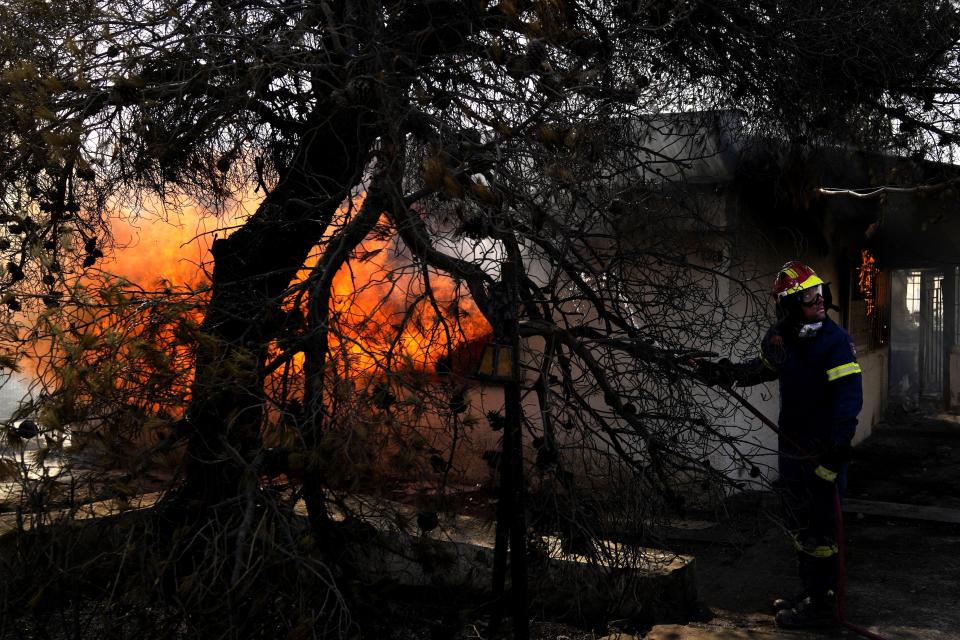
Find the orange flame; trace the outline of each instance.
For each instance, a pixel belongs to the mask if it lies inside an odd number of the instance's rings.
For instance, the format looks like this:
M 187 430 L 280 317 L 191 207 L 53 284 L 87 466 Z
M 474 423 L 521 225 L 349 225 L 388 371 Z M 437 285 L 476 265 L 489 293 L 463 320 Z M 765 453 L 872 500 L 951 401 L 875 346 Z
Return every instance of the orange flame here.
M 473 303 L 451 279 L 436 273 L 429 273 L 429 287 L 420 273 L 400 267 L 395 245 L 385 240 L 366 240 L 356 253 L 358 257 L 339 271 L 334 280 L 334 313 L 342 330 L 333 341 L 333 348 L 346 350 L 352 367 L 372 373 L 391 359 L 402 367 L 421 370 L 431 368 L 453 348 L 471 339 L 490 332 L 490 328 Z
M 861 263 L 859 269 L 858 288 L 865 302 L 865 310 L 868 317 L 872 316 L 875 312 L 876 308 L 876 283 L 877 271 L 875 259 L 868 250 L 864 249 L 861 252 Z
M 414 270 L 400 254 L 401 250 L 391 239 L 367 238 L 335 276 L 332 291 L 330 347 L 346 370 L 369 375 L 396 368 L 423 370 L 431 369 L 454 348 L 490 332 L 489 326 L 472 301 L 448 276 L 434 272 L 429 273 L 429 292 L 424 285 L 423 272 Z M 161 220 L 118 218 L 111 224 L 117 248 L 104 259 L 103 268 L 149 290 L 163 279 L 174 285 L 194 285 L 207 281 L 205 267 L 210 265 L 209 249 L 220 225 L 239 225 L 259 203 L 259 198 L 251 194 L 237 209 L 219 220 L 213 214 L 196 206 L 185 207 L 168 223 Z M 337 219 L 342 223 L 363 203 L 362 195 L 341 207 Z M 319 256 L 313 255 L 298 276 L 299 283 L 305 281 Z M 295 370 L 302 370 L 303 354 L 294 357 Z
M 248 215 L 249 205 L 256 206 L 256 200 L 247 199 L 236 209 L 220 220 L 213 214 L 195 205 L 184 206 L 171 214 L 148 213 L 135 216 L 123 215 L 111 219 L 111 230 L 114 241 L 114 248 L 108 251 L 101 265 L 104 270 L 147 289 L 154 287 L 161 280 L 177 285 L 193 285 L 207 280 L 203 267 L 209 263 L 209 251 L 219 229 L 225 223 L 230 225 L 241 224 Z

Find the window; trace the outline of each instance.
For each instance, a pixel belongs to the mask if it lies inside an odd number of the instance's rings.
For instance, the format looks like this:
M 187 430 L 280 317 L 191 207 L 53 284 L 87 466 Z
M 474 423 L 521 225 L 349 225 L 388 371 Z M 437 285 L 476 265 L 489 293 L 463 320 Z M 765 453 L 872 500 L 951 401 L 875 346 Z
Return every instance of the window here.
M 917 271 L 913 271 L 908 274 L 906 281 L 906 306 L 909 317 L 912 321 L 915 327 L 919 326 L 919 320 L 921 296 L 921 272 Z

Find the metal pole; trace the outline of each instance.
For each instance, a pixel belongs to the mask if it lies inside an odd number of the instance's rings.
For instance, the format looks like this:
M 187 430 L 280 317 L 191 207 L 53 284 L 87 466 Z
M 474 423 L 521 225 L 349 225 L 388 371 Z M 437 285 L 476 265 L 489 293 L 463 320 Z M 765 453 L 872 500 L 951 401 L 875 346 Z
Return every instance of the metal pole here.
M 509 428 L 509 417 L 504 429 L 504 433 L 498 469 L 500 481 L 498 497 L 493 568 L 493 610 L 490 623 L 490 632 L 495 633 L 499 628 L 503 614 L 507 553 L 511 524 L 512 508 L 510 504 L 513 494 L 511 487 L 512 479 L 511 466 L 509 459 L 512 449 L 507 442 L 507 432 Z
M 517 266 L 509 259 L 503 263 L 502 277 L 507 289 L 509 311 L 505 324 L 505 338 L 511 346 L 511 379 L 504 384 L 505 417 L 504 450 L 510 452 L 507 464 L 510 476 L 509 501 L 511 510 L 510 543 L 511 590 L 513 605 L 514 640 L 529 640 L 529 630 L 527 595 L 527 574 L 525 504 L 523 468 L 522 418 L 520 375 L 518 316 Z
M 955 268 L 951 266 L 945 266 L 941 288 L 943 321 L 942 348 L 943 357 L 942 366 L 942 396 L 945 411 L 949 411 L 952 405 L 951 382 L 951 356 L 956 334 L 956 292 L 957 278 Z
M 929 280 L 925 271 L 920 274 L 920 295 L 918 369 L 918 390 L 917 401 L 919 406 L 927 384 L 928 374 L 927 368 L 928 360 L 929 337 L 932 330 L 932 321 L 929 309 L 930 305 Z

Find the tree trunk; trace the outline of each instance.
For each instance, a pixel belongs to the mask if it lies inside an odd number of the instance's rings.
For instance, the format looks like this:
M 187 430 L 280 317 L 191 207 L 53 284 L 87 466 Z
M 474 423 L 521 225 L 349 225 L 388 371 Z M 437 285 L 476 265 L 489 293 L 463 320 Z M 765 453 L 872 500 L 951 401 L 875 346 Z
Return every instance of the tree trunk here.
M 214 262 L 211 297 L 202 326 L 191 399 L 186 416 L 190 428 L 184 496 L 209 508 L 237 496 L 242 470 L 250 464 L 260 446 L 264 407 L 264 367 L 268 346 L 282 327 L 281 297 L 310 252 L 322 238 L 338 206 L 361 177 L 374 135 L 372 129 L 364 124 L 359 108 L 345 108 L 317 119 L 300 143 L 300 152 L 274 190 L 263 201 L 254 215 L 239 229 L 226 238 L 215 241 L 212 248 Z M 343 131 L 356 133 L 344 138 Z
M 360 210 L 347 226 L 330 243 L 316 267 L 309 283 L 308 304 L 308 323 L 310 339 L 305 348 L 304 373 L 304 413 L 301 429 L 304 445 L 308 450 L 316 451 L 320 443 L 326 414 L 324 410 L 324 391 L 327 375 L 329 343 L 330 302 L 334 277 L 354 249 L 366 238 L 377 222 L 387 202 L 383 170 L 378 168 Z M 326 500 L 323 491 L 323 473 L 314 465 L 309 465 L 304 471 L 303 494 L 311 527 L 323 539 L 328 540 Z

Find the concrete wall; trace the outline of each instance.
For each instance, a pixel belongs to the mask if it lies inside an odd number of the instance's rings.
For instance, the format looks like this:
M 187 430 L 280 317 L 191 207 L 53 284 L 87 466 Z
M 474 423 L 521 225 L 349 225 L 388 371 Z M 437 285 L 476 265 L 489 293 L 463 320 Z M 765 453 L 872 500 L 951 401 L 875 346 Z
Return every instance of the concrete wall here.
M 950 403 L 952 407 L 960 406 L 960 345 L 953 345 L 950 357 Z
M 873 428 L 882 418 L 887 405 L 888 390 L 889 348 L 885 347 L 857 355 L 863 372 L 864 407 L 860 414 L 857 432 L 853 444 L 857 444 L 871 435 Z

